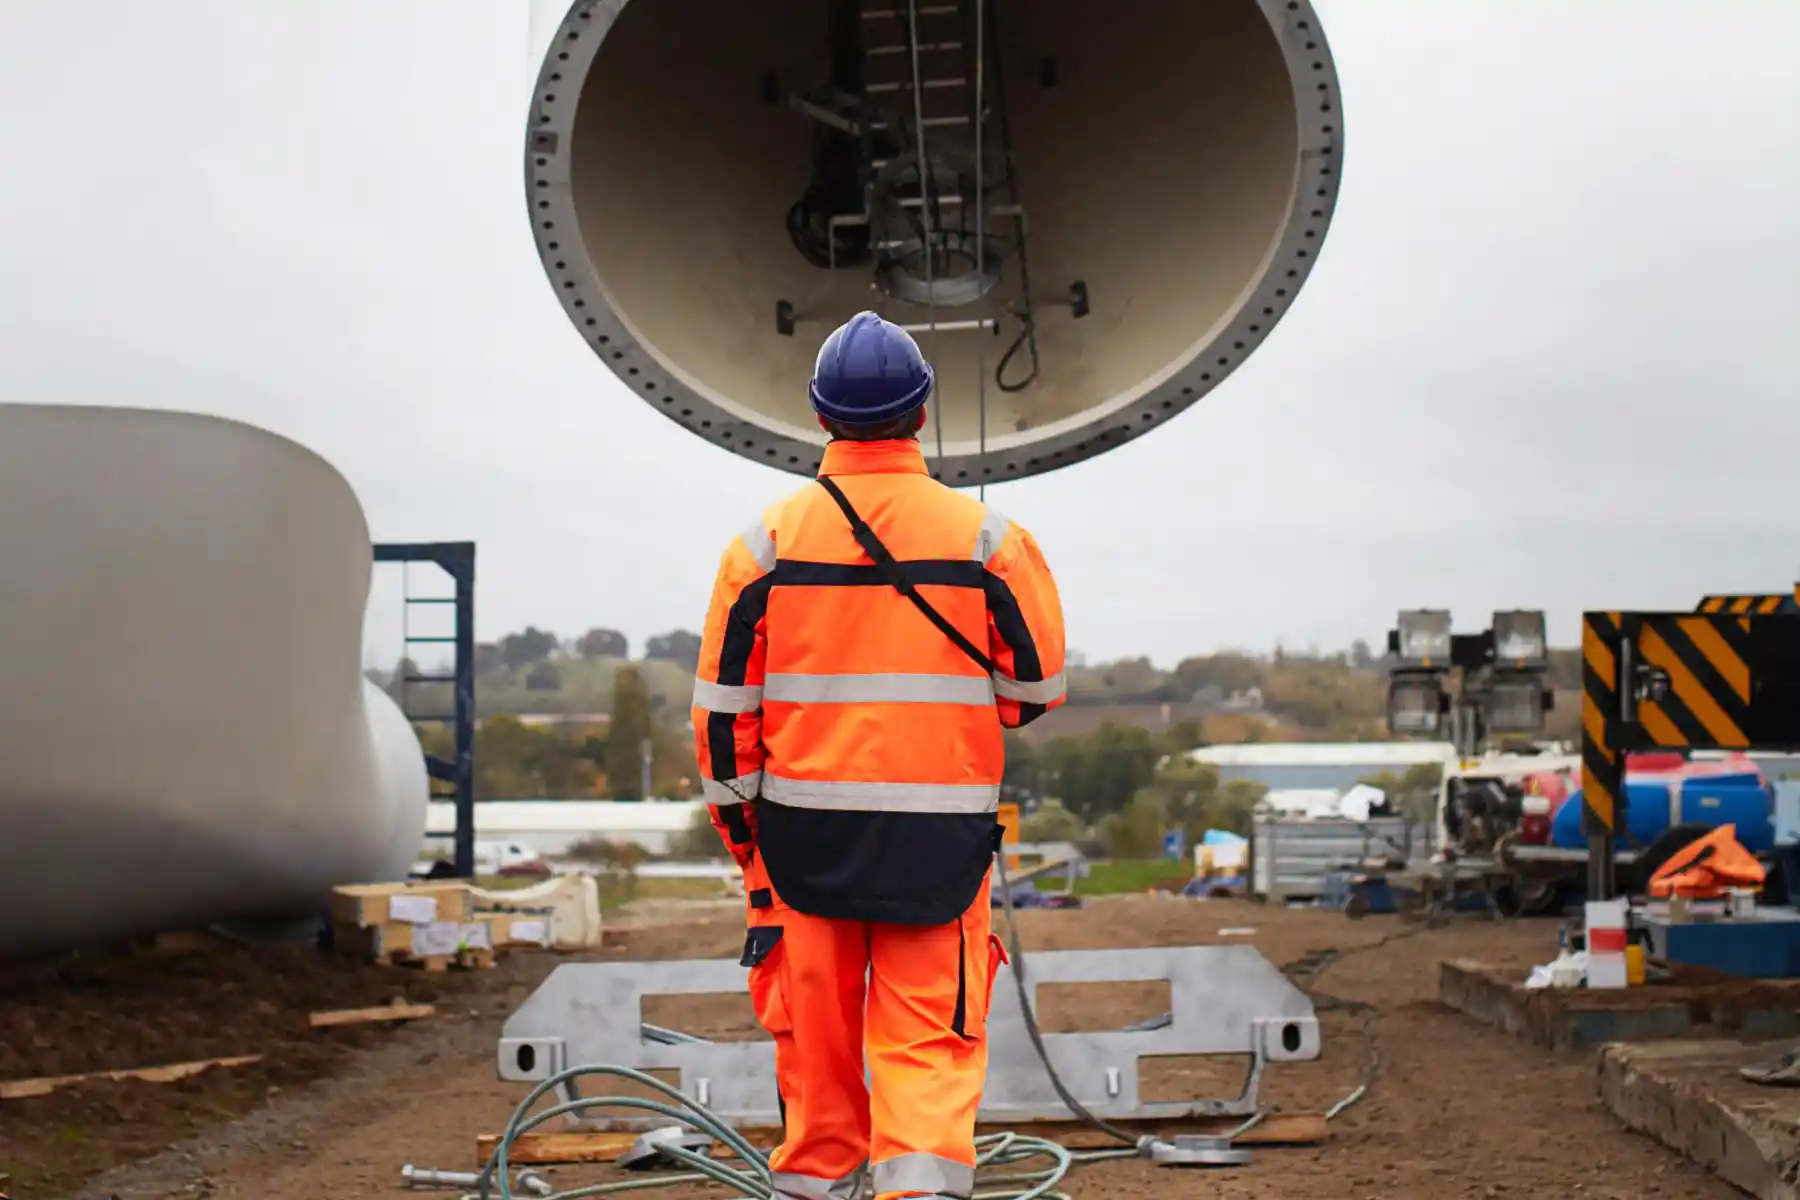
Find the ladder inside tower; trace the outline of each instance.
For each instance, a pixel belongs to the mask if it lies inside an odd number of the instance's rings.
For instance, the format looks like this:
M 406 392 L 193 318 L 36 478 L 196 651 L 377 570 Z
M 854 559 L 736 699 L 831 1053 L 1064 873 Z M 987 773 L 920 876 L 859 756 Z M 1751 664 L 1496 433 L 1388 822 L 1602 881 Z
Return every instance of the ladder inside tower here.
M 832 75 L 825 85 L 787 100 L 816 123 L 812 180 L 788 215 L 789 232 L 798 250 L 814 265 L 831 272 L 846 268 L 870 270 L 883 315 L 912 332 L 1013 332 L 1011 347 L 999 357 L 994 381 L 1004 391 L 1020 391 L 1036 377 L 1038 359 L 1024 210 L 1018 196 L 997 45 L 998 18 L 993 0 L 933 4 L 910 0 L 834 0 L 831 29 Z M 804 308 L 817 308 L 832 288 L 828 281 L 801 310 L 785 300 L 778 305 L 777 329 L 790 336 Z M 1085 287 L 1070 289 L 1075 316 L 1086 315 Z M 1028 368 L 1023 378 L 1008 378 L 1009 363 L 1024 352 Z

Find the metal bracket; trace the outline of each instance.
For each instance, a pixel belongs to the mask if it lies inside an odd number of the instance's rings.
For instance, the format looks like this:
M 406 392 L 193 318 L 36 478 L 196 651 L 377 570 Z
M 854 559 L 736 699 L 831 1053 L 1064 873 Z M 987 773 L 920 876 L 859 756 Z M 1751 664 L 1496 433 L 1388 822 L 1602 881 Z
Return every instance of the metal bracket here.
M 1116 983 L 1165 980 L 1170 984 L 1171 1013 L 1135 1028 L 1103 1033 L 1044 1034 L 1045 1048 L 1058 1074 L 1077 1099 L 1098 1116 L 1116 1119 L 1163 1119 L 1254 1114 L 1266 1063 L 1316 1059 L 1320 1052 L 1320 1027 L 1310 1000 L 1255 949 L 1246 945 L 1039 952 L 1029 955 L 1025 975 L 1035 1011 L 1037 988 L 1050 983 Z M 745 992 L 749 972 L 730 959 L 646 963 L 585 963 L 560 965 L 506 1022 L 497 1050 L 500 1079 L 539 1083 L 569 1066 L 606 1064 L 679 1074 L 678 1089 L 735 1126 L 780 1124 L 772 1042 L 672 1042 L 666 1030 L 642 1026 L 642 999 L 651 995 Z M 996 976 L 988 1024 L 989 1070 L 979 1120 L 1014 1123 L 1073 1119 L 1051 1084 L 1027 1034 L 1011 965 Z M 1247 1055 L 1250 1062 L 1243 1088 L 1236 1097 L 1155 1102 L 1141 1098 L 1140 1069 L 1146 1058 L 1213 1054 Z M 667 1118 L 570 1117 L 572 1127 L 591 1129 L 652 1128 Z M 577 1098 L 564 1086 L 564 1101 Z
M 1159 1166 L 1237 1166 L 1247 1164 L 1251 1157 L 1250 1150 L 1233 1146 L 1228 1138 L 1198 1135 L 1178 1135 L 1169 1141 L 1152 1145 L 1150 1157 Z

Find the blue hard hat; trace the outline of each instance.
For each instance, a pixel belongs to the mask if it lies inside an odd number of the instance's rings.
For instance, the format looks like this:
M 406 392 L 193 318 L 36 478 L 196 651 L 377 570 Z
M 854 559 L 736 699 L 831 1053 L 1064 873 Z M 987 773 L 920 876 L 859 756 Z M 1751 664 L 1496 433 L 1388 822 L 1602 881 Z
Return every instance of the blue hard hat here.
M 913 338 L 902 328 L 866 310 L 855 315 L 828 336 L 820 349 L 809 389 L 813 409 L 824 418 L 847 425 L 877 425 L 896 420 L 924 405 L 933 387 L 934 375 Z

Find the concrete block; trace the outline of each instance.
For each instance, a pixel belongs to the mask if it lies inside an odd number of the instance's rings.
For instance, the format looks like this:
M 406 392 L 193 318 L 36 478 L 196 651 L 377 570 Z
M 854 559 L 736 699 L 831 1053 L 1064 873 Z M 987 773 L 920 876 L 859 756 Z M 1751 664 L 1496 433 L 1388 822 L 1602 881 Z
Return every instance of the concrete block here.
M 1747 1082 L 1737 1074 L 1740 1067 L 1772 1058 L 1788 1047 L 1781 1044 L 1681 1040 L 1639 1045 L 1610 1044 L 1601 1050 L 1598 1085 L 1604 1103 L 1629 1127 L 1654 1138 L 1759 1200 L 1800 1200 L 1800 1089 L 1764 1087 Z
M 1694 967 L 1677 967 L 1671 981 L 1621 989 L 1526 989 L 1520 972 L 1465 959 L 1444 961 L 1440 969 L 1439 999 L 1448 1007 L 1559 1052 L 1587 1050 L 1609 1042 L 1633 1042 L 1719 1031 L 1758 1037 L 1800 1036 L 1800 983 L 1788 980 L 1748 980 Z

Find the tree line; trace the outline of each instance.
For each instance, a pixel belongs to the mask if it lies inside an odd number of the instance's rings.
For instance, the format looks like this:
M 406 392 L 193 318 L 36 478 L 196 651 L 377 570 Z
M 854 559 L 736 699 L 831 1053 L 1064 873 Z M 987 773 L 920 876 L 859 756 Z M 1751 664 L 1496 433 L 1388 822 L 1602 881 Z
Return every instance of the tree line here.
M 1181 752 L 1206 744 L 1263 740 L 1361 740 L 1385 737 L 1386 662 L 1360 641 L 1341 653 L 1278 649 L 1265 655 L 1237 651 L 1191 656 L 1164 670 L 1144 657 L 1070 667 L 1067 716 L 1091 713 L 1089 726 L 1056 737 L 1056 712 L 1024 734 L 1009 733 L 1006 790 L 1065 833 L 1076 822 L 1087 835 L 1150 827 L 1152 810 L 1165 825 L 1239 828 L 1255 802 L 1249 789 L 1211 778 Z M 532 625 L 476 647 L 477 797 L 643 799 L 646 760 L 652 797 L 684 798 L 700 793 L 689 711 L 700 636 L 682 628 L 647 639 L 637 660 L 623 632 L 598 626 L 570 639 Z M 414 715 L 449 713 L 452 691 L 446 684 L 406 682 L 411 677 L 449 673 L 406 660 L 369 676 Z M 1578 651 L 1552 651 L 1551 683 L 1566 690 L 1579 686 Z M 1551 736 L 1571 736 L 1579 710 L 1572 697 L 1552 714 Z M 449 728 L 421 723 L 421 735 L 431 753 L 449 754 Z M 1132 719 L 1131 707 L 1157 705 L 1162 716 L 1151 729 Z
M 1075 710 L 1117 706 L 1168 705 L 1178 717 L 1236 716 L 1249 737 L 1279 736 L 1284 729 L 1312 739 L 1349 740 L 1384 737 L 1387 659 L 1360 640 L 1341 653 L 1279 648 L 1267 654 L 1232 651 L 1185 657 L 1167 670 L 1140 656 L 1087 666 L 1078 655 L 1070 655 L 1068 707 Z M 598 626 L 570 639 L 532 625 L 496 640 L 475 645 L 477 700 L 483 714 L 545 715 L 610 712 L 613 668 L 630 659 L 633 646 L 622 631 Z M 637 662 L 650 689 L 653 707 L 686 709 L 701 641 L 697 632 L 677 629 L 646 639 Z M 1560 690 L 1576 691 L 1580 680 L 1579 652 L 1571 649 L 1551 651 L 1550 682 Z M 424 674 L 412 660 L 402 660 L 393 670 L 371 673 L 384 686 L 398 693 L 397 679 Z M 404 688 L 412 700 L 441 699 L 427 684 Z M 1229 740 L 1241 740 L 1246 734 L 1234 731 Z
M 512 713 L 482 718 L 475 731 L 475 799 L 480 800 L 540 798 L 639 801 L 648 798 L 684 799 L 699 792 L 693 740 L 685 710 L 677 718 L 658 718 L 644 676 L 637 667 L 626 663 L 612 672 L 611 711 L 604 721 L 585 720 L 563 723 L 531 723 Z M 426 753 L 454 758 L 454 731 L 448 724 L 415 722 Z

